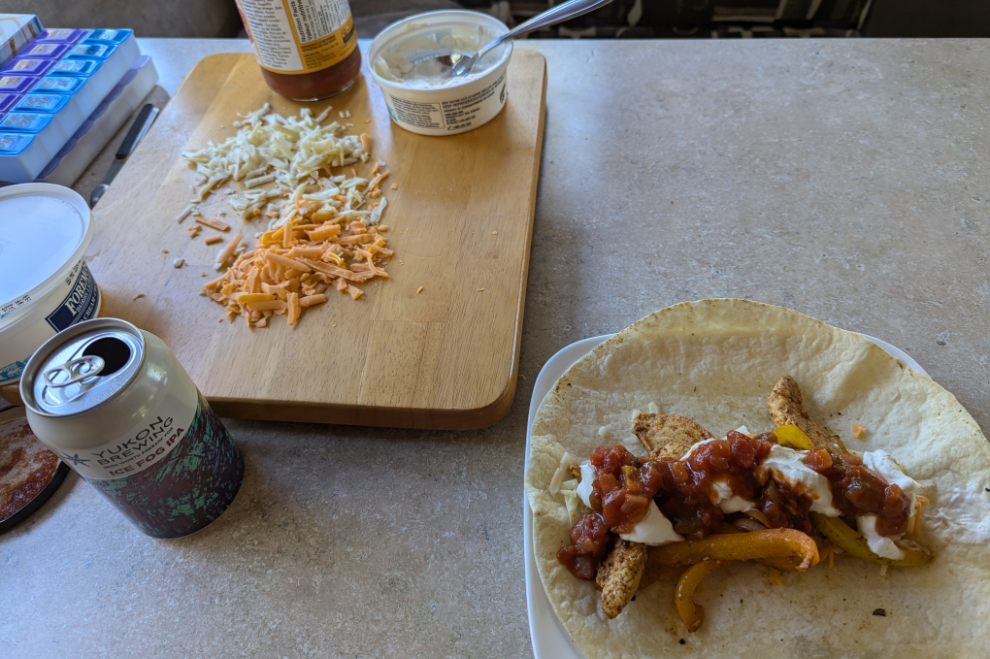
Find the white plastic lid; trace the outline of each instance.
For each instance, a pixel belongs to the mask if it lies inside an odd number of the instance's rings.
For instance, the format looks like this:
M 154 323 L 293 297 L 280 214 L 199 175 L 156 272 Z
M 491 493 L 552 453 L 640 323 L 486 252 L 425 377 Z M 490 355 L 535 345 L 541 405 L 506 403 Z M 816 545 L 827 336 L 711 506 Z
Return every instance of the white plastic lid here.
M 28 183 L 0 188 L 0 327 L 7 325 L 45 297 L 82 257 L 92 238 L 93 229 L 89 207 L 80 195 L 67 187 L 42 183 Z

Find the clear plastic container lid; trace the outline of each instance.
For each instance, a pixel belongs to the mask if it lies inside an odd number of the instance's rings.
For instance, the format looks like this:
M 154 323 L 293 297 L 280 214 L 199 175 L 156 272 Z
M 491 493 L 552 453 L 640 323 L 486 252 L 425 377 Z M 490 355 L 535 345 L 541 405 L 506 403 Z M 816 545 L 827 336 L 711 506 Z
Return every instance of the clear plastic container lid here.
M 0 188 L 0 328 L 8 324 L 55 288 L 58 282 L 66 277 L 82 257 L 92 238 L 93 228 L 89 207 L 80 195 L 67 187 L 41 183 L 28 183 Z

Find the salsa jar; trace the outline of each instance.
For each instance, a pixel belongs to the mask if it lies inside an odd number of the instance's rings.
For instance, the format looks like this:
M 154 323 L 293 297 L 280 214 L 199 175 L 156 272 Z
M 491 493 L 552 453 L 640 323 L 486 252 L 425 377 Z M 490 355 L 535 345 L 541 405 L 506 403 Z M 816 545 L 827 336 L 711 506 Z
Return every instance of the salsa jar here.
M 264 79 L 273 91 L 291 100 L 310 101 L 329 97 L 345 90 L 354 82 L 361 68 L 361 56 L 348 0 L 237 0 L 239 12 L 254 46 Z

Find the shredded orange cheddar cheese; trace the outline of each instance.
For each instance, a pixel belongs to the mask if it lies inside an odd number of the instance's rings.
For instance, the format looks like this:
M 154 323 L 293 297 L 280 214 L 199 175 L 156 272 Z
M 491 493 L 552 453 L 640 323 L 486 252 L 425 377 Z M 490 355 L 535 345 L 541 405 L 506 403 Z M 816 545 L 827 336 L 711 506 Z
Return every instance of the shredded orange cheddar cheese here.
M 223 305 L 229 321 L 241 315 L 251 327 L 266 327 L 272 315 L 285 315 L 290 326 L 296 326 L 304 309 L 326 302 L 326 291 L 332 287 L 357 299 L 364 294 L 356 285 L 377 278 L 389 279 L 389 275 L 382 267 L 383 261 L 394 253 L 387 247 L 386 226 L 367 226 L 359 221 L 347 221 L 347 213 L 334 216 L 334 206 L 301 205 L 297 196 L 292 207 L 298 211 L 290 215 L 284 224 L 261 235 L 255 248 L 240 255 L 223 275 L 205 284 L 201 290 L 203 294 Z M 232 256 L 242 237 L 237 233 L 217 257 L 219 263 Z
M 231 227 L 227 224 L 217 219 L 208 219 L 198 215 L 194 220 L 198 223 L 222 231 L 228 231 Z
M 853 429 L 853 437 L 857 439 L 861 437 L 864 432 L 864 427 L 858 423 L 854 423 L 852 427 Z

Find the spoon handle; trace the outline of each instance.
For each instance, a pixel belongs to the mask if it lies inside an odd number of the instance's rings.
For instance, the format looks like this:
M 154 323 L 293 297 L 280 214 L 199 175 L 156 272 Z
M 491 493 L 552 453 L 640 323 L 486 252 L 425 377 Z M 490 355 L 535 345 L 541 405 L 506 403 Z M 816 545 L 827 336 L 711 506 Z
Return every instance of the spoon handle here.
M 521 24 L 500 37 L 492 41 L 479 52 L 475 59 L 478 60 L 491 50 L 505 42 L 540 28 L 556 24 L 592 11 L 613 1 L 611 0 L 569 0 L 542 13 Z

